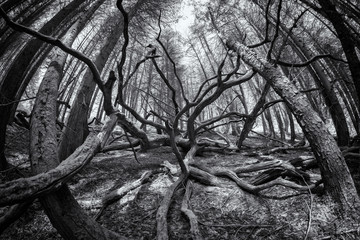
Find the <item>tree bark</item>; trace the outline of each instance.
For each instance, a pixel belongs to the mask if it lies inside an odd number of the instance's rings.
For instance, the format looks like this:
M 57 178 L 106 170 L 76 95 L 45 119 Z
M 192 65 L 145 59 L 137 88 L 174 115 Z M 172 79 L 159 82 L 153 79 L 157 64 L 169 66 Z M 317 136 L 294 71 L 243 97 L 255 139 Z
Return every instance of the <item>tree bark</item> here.
M 259 57 L 256 53 L 237 41 L 230 39 L 227 42 L 227 46 L 238 53 L 244 61 L 256 70 L 272 87 L 279 96 L 283 98 L 287 105 L 291 110 L 296 118 L 310 144 L 313 152 L 318 162 L 321 172 L 325 187 L 330 196 L 336 201 L 343 216 L 350 216 L 358 219 L 359 215 L 355 212 L 359 210 L 360 205 L 360 201 L 348 168 L 339 148 L 334 139 L 328 131 L 324 123 L 311 107 L 305 95 L 301 93 L 285 75 L 281 72 L 279 68 L 273 65 L 264 59 Z
M 36 57 L 39 65 L 49 52 L 51 48 L 38 39 L 32 39 L 17 57 L 13 65 L 7 74 L 6 78 L 3 79 L 0 90 L 0 104 L 8 104 L 0 107 L 2 113 L 0 117 L 0 170 L 6 168 L 7 164 L 4 152 L 5 148 L 5 144 L 6 128 L 8 123 L 16 109 L 17 103 L 8 103 L 20 99 L 25 89 L 31 78 L 32 77 L 28 77 L 38 69 L 29 69 L 31 64 L 32 68 L 35 65 L 30 63 L 38 51 L 46 49 L 47 50 L 42 52 L 40 57 Z M 39 32 L 46 34 L 53 34 L 55 31 L 58 36 L 60 31 L 63 35 L 66 31 L 70 26 L 71 21 L 75 22 L 74 17 L 73 8 L 79 8 L 83 1 L 74 1 L 63 9 L 42 28 Z M 66 22 L 65 26 L 59 23 Z M 34 72 L 29 74 L 30 70 Z
M 346 57 L 347 59 L 352 78 L 356 89 L 358 99 L 356 100 L 359 105 L 360 95 L 360 61 L 358 57 L 354 42 L 353 42 L 351 34 L 344 21 L 340 13 L 336 10 L 336 6 L 331 1 L 325 0 L 318 0 L 325 17 L 331 22 L 334 28 L 337 33 Z
M 30 138 L 30 155 L 32 170 L 34 174 L 46 172 L 58 166 L 60 164 L 57 151 L 57 137 L 56 120 L 58 88 L 62 73 L 63 63 L 65 62 L 66 54 L 62 53 L 59 58 L 52 62 L 43 80 L 39 89 L 31 121 Z M 40 201 L 53 225 L 57 229 L 64 239 L 121 239 L 121 237 L 115 233 L 103 228 L 92 219 L 85 214 L 74 198 L 66 185 L 62 185 L 62 187 L 57 191 L 40 198 Z

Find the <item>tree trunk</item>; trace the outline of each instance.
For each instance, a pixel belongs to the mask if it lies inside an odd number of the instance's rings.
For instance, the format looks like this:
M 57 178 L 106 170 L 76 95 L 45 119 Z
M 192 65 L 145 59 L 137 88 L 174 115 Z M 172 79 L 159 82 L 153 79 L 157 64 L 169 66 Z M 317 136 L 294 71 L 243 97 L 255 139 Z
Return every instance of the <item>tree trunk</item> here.
M 356 89 L 358 99 L 356 100 L 359 105 L 360 95 L 360 61 L 358 57 L 354 42 L 352 40 L 351 34 L 346 26 L 342 17 L 340 13 L 336 9 L 335 5 L 330 2 L 332 1 L 326 0 L 318 0 L 318 1 L 322 8 L 320 9 L 324 12 L 325 17 L 331 22 L 334 27 L 340 41 L 346 57 L 354 84 Z
M 292 113 L 290 109 L 286 106 L 285 106 L 287 114 L 289 119 L 290 129 L 290 143 L 295 143 L 296 137 L 295 126 Z
M 330 196 L 339 204 L 339 209 L 343 216 L 349 216 L 359 219 L 359 214 L 360 200 L 344 158 L 334 139 L 328 131 L 324 123 L 311 107 L 309 102 L 305 95 L 301 93 L 285 75 L 281 72 L 279 68 L 273 65 L 242 44 L 233 40 L 228 40 L 227 44 L 229 48 L 237 52 L 245 62 L 255 69 L 266 81 L 270 83 L 272 87 L 278 95 L 282 97 L 296 118 L 310 144 L 313 152 L 318 162 L 321 172 L 325 187 Z
M 266 96 L 270 89 L 270 84 L 268 83 L 267 82 L 263 90 L 259 99 L 253 109 L 248 118 L 246 118 L 245 123 L 242 130 L 239 138 L 237 141 L 237 146 L 240 150 L 240 148 L 242 145 L 244 140 L 245 140 L 252 129 L 253 126 L 256 120 L 258 114 L 261 109 L 264 105 Z
M 19 100 L 31 78 L 28 67 L 30 64 L 34 56 L 43 46 L 47 45 L 36 39 L 34 39 L 29 42 L 21 53 L 17 57 L 18 60 L 15 60 L 14 64 L 7 74 L 6 78 L 3 79 L 0 90 L 0 104 L 9 104 L 4 106 L 0 106 L 1 115 L 0 116 L 0 170 L 8 167 L 4 153 L 5 147 L 5 142 L 6 128 L 9 121 L 16 109 L 17 103 L 10 103 L 13 101 Z M 45 34 L 51 34 L 57 29 L 57 34 L 60 30 L 66 33 L 64 26 L 59 23 L 62 21 L 66 21 L 67 17 L 73 17 L 73 8 L 77 8 L 81 5 L 82 1 L 74 1 L 62 10 L 43 27 L 40 31 Z M 42 61 L 50 50 L 50 47 L 44 47 L 49 50 L 41 53 L 42 57 L 36 59 L 41 63 Z M 68 21 L 65 25 L 69 28 L 69 18 Z M 61 26 L 62 29 L 55 28 Z M 36 68 L 32 70 L 35 72 Z
M 53 61 L 47 71 L 39 89 L 32 116 L 30 134 L 30 157 L 33 174 L 37 174 L 48 171 L 54 168 L 59 164 L 59 160 L 57 150 L 57 137 L 56 120 L 58 87 L 62 74 L 63 66 L 65 62 L 67 53 L 61 52 L 57 54 L 58 58 Z M 65 184 L 57 191 L 39 199 L 53 225 L 57 229 L 64 239 L 74 240 L 79 239 L 122 239 L 117 234 L 102 227 L 91 218 L 86 215 L 71 194 L 71 193 Z M 77 32 L 75 28 L 73 33 L 67 36 L 75 37 Z
M 85 74 L 77 96 L 72 106 L 67 125 L 64 131 L 59 148 L 59 156 L 61 161 L 68 156 L 79 146 L 83 143 L 89 132 L 87 124 L 89 107 L 96 83 L 93 80 L 92 72 L 88 69 Z M 107 39 L 95 61 L 96 68 L 101 72 L 105 66 L 106 62 L 119 39 L 123 30 L 123 23 L 119 16 L 116 20 L 112 17 L 108 19 L 108 24 L 113 25 L 115 29 Z M 132 8 L 129 13 L 129 19 L 133 18 L 139 8 L 147 1 L 145 0 L 138 0 L 136 4 Z M 115 25 L 113 21 L 119 21 Z

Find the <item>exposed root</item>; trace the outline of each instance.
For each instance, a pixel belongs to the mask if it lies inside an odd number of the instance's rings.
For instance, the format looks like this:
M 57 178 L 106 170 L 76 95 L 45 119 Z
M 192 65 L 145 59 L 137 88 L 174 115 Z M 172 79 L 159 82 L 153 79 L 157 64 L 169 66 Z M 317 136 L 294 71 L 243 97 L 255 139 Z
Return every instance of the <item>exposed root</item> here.
M 201 236 L 200 230 L 198 225 L 198 221 L 197 217 L 194 213 L 189 207 L 189 202 L 191 195 L 192 188 L 192 184 L 190 180 L 188 180 L 186 186 L 186 190 L 183 199 L 181 207 L 181 211 L 188 217 L 190 224 L 190 229 L 191 235 L 193 240 L 199 240 L 203 239 L 202 234 Z
M 176 191 L 187 179 L 186 175 L 182 174 L 181 174 L 177 181 L 173 183 L 167 191 L 162 201 L 161 202 L 156 215 L 157 227 L 157 240 L 168 240 L 168 233 L 167 220 L 167 216 L 171 201 L 173 196 Z
M 208 172 L 195 167 L 190 166 L 189 168 L 190 176 L 191 178 L 195 179 L 201 183 L 205 185 L 213 186 L 224 187 L 224 184 L 215 176 L 209 173 Z
M 285 179 L 280 178 L 274 179 L 268 182 L 262 182 L 264 184 L 254 185 L 243 180 L 239 178 L 235 171 L 223 168 L 209 168 L 202 166 L 196 166 L 202 168 L 201 171 L 191 169 L 191 173 L 197 173 L 195 174 L 191 174 L 191 176 L 198 179 L 202 182 L 204 182 L 204 179 L 207 180 L 211 179 L 211 181 L 206 181 L 209 183 L 213 183 L 214 176 L 221 176 L 229 178 L 233 181 L 242 189 L 253 194 L 256 194 L 261 191 L 265 189 L 269 188 L 273 186 L 280 185 L 294 189 L 300 191 L 305 191 L 312 190 L 318 187 L 318 184 L 316 183 L 305 186 L 300 185 Z M 268 166 L 264 164 L 264 168 L 268 168 Z M 287 166 L 282 163 L 282 167 Z M 259 170 L 259 166 L 254 166 Z M 247 170 L 251 169 L 250 166 Z M 214 175 L 212 177 L 208 175 Z M 277 163 L 272 163 L 275 164 Z

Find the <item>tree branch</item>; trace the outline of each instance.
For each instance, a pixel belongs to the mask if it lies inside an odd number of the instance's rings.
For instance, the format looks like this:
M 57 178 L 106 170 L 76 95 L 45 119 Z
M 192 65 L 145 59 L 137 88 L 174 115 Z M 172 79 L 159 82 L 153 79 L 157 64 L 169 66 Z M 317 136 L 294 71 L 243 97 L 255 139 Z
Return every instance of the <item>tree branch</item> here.
M 65 45 L 61 40 L 43 34 L 22 25 L 16 23 L 11 20 L 7 15 L 4 10 L 0 7 L 0 16 L 2 16 L 8 25 L 12 28 L 17 31 L 24 32 L 45 42 L 53 45 L 58 47 L 67 53 L 77 58 L 85 63 L 90 69 L 93 75 L 93 78 L 96 83 L 101 91 L 103 92 L 103 83 L 102 83 L 100 74 L 95 64 L 86 56 L 82 53 Z
M 328 57 L 328 58 L 345 63 L 349 63 L 348 62 L 342 59 L 337 58 L 333 56 L 330 54 L 320 54 L 322 55 L 317 55 L 313 57 L 307 61 L 302 63 L 290 63 L 284 62 L 280 60 L 277 61 L 277 64 L 288 67 L 305 67 L 312 63 L 313 62 L 319 59 Z
M 73 176 L 89 163 L 96 153 L 100 150 L 102 145 L 106 142 L 118 119 L 117 113 L 112 114 L 100 133 L 96 135 L 89 135 L 83 144 L 72 153 L 67 159 L 63 161 L 55 168 L 43 173 L 31 177 L 18 179 L 1 184 L 0 185 L 0 206 L 4 206 L 11 205 L 25 201 L 29 201 L 33 199 L 58 189 L 65 183 L 70 180 Z
M 271 58 L 272 51 L 275 45 L 275 43 L 279 34 L 280 18 L 281 18 L 280 13 L 281 15 L 282 1 L 283 0 L 279 0 L 279 2 L 277 12 L 277 19 L 275 27 L 275 33 L 271 42 L 269 49 L 267 53 L 266 59 L 268 60 L 272 59 Z
M 268 0 L 266 7 L 265 14 L 265 35 L 264 40 L 258 43 L 251 45 L 247 46 L 250 48 L 253 48 L 258 47 L 266 43 L 270 42 L 268 34 L 269 30 L 269 19 L 268 15 L 270 6 L 271 4 L 271 0 Z
M 189 101 L 186 96 L 185 93 L 183 85 L 181 80 L 177 72 L 176 65 L 172 58 L 171 57 L 169 53 L 160 39 L 161 33 L 161 14 L 161 10 L 160 12 L 158 22 L 159 30 L 160 28 L 158 35 L 156 39 L 157 41 L 161 46 L 165 53 L 167 57 L 170 61 L 171 62 L 173 67 L 173 71 L 175 76 L 178 81 L 181 91 L 183 97 L 186 103 L 190 102 Z

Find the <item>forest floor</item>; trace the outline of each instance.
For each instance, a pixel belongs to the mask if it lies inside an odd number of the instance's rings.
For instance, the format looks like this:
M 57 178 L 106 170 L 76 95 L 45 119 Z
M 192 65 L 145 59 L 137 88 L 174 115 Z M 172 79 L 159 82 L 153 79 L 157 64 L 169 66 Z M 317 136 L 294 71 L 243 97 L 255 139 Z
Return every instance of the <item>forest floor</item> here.
M 273 187 L 262 191 L 257 195 L 250 194 L 231 184 L 226 187 L 205 186 L 193 180 L 193 189 L 190 201 L 190 207 L 198 217 L 201 234 L 206 239 L 331 239 L 327 237 L 348 227 L 339 225 L 329 197 L 306 193 L 301 194 L 291 189 L 280 186 Z M 98 221 L 107 228 L 113 230 L 130 239 L 156 239 L 156 211 L 167 189 L 177 178 L 165 170 L 162 164 L 166 161 L 172 164 L 177 164 L 170 147 L 163 146 L 143 153 L 136 153 L 139 163 L 135 161 L 133 151 L 114 151 L 106 153 L 100 153 L 78 174 L 68 184 L 73 194 L 81 206 L 91 217 L 95 217 L 102 207 L 102 199 L 107 193 L 139 178 L 144 171 L 164 169 L 164 171 L 155 174 L 146 183 L 130 192 L 120 200 L 108 206 L 104 211 Z M 260 153 L 266 148 L 268 140 L 259 138 L 249 138 L 244 145 L 251 147 L 229 155 L 207 153 L 194 159 L 208 166 L 238 167 L 275 159 L 290 160 L 299 157 L 312 158 L 311 152 L 306 150 L 264 155 Z M 25 214 L 1 235 L 0 239 L 62 239 L 57 233 L 44 213 L 39 202 L 35 201 Z M 189 231 L 190 226 L 187 219 L 180 210 L 184 191 L 183 187 L 177 191 L 171 204 L 168 217 L 169 233 L 170 239 L 191 239 Z M 13 164 L 18 166 L 24 172 L 29 171 L 29 162 L 23 160 L 28 158 L 25 146 L 27 132 L 10 135 L 13 141 L 9 146 L 7 153 Z M 245 180 L 249 180 L 257 173 L 239 176 Z M 3 172 L 1 182 L 8 178 L 7 173 Z M 7 208 L 2 208 L 0 212 L 0 216 L 5 212 Z M 312 172 L 318 173 L 316 169 Z

